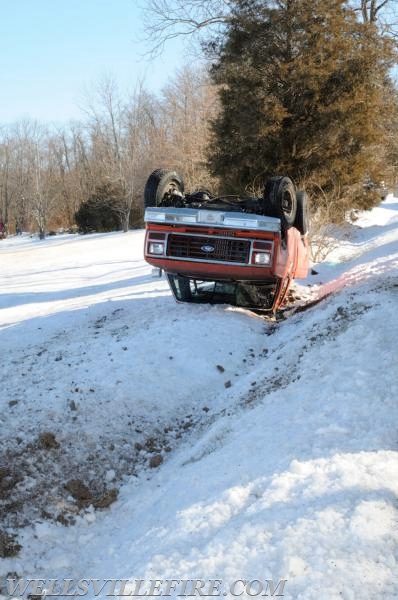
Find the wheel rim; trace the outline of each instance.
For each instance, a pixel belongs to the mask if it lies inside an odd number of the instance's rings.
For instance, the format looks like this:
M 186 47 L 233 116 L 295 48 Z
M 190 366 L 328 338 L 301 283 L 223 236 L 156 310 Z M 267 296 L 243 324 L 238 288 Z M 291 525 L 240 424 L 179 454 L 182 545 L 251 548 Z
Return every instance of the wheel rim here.
M 163 195 L 162 200 L 162 201 L 168 198 L 174 194 L 175 192 L 180 193 L 180 188 L 177 182 L 173 181 L 171 181 L 168 186 Z

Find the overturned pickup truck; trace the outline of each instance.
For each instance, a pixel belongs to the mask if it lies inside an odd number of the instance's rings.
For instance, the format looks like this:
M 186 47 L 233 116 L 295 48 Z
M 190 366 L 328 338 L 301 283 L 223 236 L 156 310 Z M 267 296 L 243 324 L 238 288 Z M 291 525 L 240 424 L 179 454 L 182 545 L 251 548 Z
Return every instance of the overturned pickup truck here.
M 273 177 L 266 182 L 262 197 L 214 196 L 206 188 L 184 194 L 184 185 L 182 177 L 174 171 L 159 169 L 152 173 L 147 181 L 144 192 L 146 230 L 144 254 L 147 262 L 165 272 L 171 289 L 177 301 L 199 303 L 223 303 L 259 311 L 276 312 L 284 302 L 293 279 L 307 277 L 309 259 L 307 198 L 305 192 L 296 190 L 289 177 Z

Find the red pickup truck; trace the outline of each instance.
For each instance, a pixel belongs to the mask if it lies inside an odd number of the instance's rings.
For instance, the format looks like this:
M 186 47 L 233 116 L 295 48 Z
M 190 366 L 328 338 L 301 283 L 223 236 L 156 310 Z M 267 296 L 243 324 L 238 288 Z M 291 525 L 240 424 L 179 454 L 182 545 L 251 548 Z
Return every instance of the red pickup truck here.
M 201 189 L 185 195 L 182 177 L 177 172 L 159 169 L 151 174 L 145 186 L 144 194 L 146 230 L 144 255 L 147 262 L 165 272 L 171 289 L 177 301 L 190 302 L 224 303 L 260 311 L 276 312 L 283 303 L 293 279 L 307 277 L 309 259 L 307 198 L 305 192 L 297 192 L 289 177 L 274 177 L 267 180 L 262 197 L 219 196 L 215 197 L 207 190 Z

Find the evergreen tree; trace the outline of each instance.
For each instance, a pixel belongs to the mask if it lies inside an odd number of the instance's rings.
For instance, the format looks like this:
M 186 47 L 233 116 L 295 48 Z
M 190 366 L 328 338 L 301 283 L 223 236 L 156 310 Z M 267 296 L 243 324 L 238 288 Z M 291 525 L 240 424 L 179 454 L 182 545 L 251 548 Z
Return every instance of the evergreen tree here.
M 389 84 L 388 72 L 394 55 L 391 43 L 380 36 L 374 23 L 360 23 L 355 13 L 345 0 L 282 0 L 275 2 L 252 0 L 234 0 L 235 7 L 212 72 L 214 82 L 220 86 L 221 113 L 214 122 L 210 161 L 211 170 L 222 179 L 228 189 L 240 189 L 261 183 L 268 175 L 287 174 L 298 183 L 327 191 L 339 189 L 341 198 L 348 186 L 355 182 L 361 184 L 366 175 L 377 176 L 376 155 L 380 163 L 380 154 L 374 151 L 384 142 L 386 130 L 384 115 L 392 95 L 384 93 Z
M 123 193 L 121 189 L 109 183 L 104 183 L 97 187 L 94 192 L 86 201 L 82 203 L 79 209 L 75 214 L 76 223 L 82 233 L 115 231 L 122 229 L 121 224 L 121 217 L 123 197 Z

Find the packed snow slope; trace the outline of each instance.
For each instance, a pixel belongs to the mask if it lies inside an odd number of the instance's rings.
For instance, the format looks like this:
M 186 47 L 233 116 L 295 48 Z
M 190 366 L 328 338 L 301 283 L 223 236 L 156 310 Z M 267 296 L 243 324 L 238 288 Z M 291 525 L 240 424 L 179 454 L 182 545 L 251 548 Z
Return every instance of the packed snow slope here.
M 123 579 L 222 579 L 222 597 L 232 597 L 228 586 L 237 579 L 285 581 L 284 598 L 293 600 L 392 599 L 398 597 L 397 535 L 398 458 L 397 454 L 398 340 L 398 200 L 390 196 L 375 210 L 360 214 L 349 234 L 296 290 L 307 297 L 330 294 L 321 303 L 276 324 L 226 306 L 176 305 L 163 279 L 151 279 L 149 267 L 142 260 L 143 232 L 84 236 L 58 236 L 44 240 L 11 237 L 0 243 L 1 444 L 0 497 L 3 536 L 16 535 L 20 553 L 1 560 L 0 579 L 10 573 L 22 578 Z M 95 597 L 91 587 L 85 598 Z

